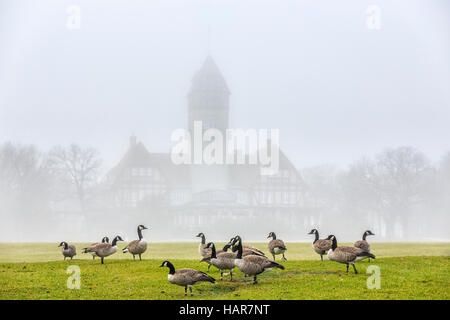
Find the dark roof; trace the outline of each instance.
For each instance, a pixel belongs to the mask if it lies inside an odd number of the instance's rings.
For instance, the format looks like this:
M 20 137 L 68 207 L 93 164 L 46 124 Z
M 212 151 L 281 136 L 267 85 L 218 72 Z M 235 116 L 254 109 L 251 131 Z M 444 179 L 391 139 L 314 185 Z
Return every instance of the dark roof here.
M 213 59 L 209 55 L 204 62 L 202 66 L 196 73 L 193 78 L 190 93 L 191 94 L 194 92 L 203 92 L 207 91 L 216 92 L 221 92 L 226 94 L 230 94 L 230 91 L 222 74 Z

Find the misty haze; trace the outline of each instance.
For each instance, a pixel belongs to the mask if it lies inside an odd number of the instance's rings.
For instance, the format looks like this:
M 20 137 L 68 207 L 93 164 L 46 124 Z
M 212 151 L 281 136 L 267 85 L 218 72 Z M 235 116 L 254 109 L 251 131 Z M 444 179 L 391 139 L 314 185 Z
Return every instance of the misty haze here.
M 446 1 L 380 1 L 376 3 L 361 1 L 188 1 L 67 1 L 0 1 L 0 242 L 98 241 L 101 237 L 121 235 L 125 241 L 136 238 L 136 225 L 147 225 L 146 238 L 150 241 L 199 241 L 195 236 L 201 231 L 213 240 L 228 240 L 237 233 L 252 241 L 264 241 L 271 230 L 289 241 L 312 241 L 309 231 L 315 227 L 325 236 L 332 233 L 344 241 L 355 241 L 366 229 L 375 232 L 372 241 L 449 241 L 450 185 L 450 4 Z M 227 141 L 211 146 L 232 129 L 248 133 L 244 145 L 227 148 Z M 174 158 L 189 154 L 194 160 L 199 151 L 205 160 L 205 153 L 222 158 L 212 163 L 175 163 Z M 183 128 L 191 142 L 178 148 L 172 134 Z M 202 124 L 203 139 L 200 149 L 194 144 L 194 123 Z M 279 132 L 278 136 L 259 135 L 262 131 Z

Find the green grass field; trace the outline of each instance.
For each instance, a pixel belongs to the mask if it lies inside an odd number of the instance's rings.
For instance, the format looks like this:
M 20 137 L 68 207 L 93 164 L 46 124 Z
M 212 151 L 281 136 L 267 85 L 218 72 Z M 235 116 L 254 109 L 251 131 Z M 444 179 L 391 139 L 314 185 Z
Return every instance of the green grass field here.
M 321 262 L 319 256 L 312 251 L 310 243 L 287 243 L 288 249 L 286 256 L 289 260 L 283 263 L 286 269 L 282 270 L 277 269 L 260 275 L 258 284 L 254 285 L 236 269 L 234 273 L 235 281 L 230 282 L 228 276 L 215 284 L 201 283 L 194 286 L 194 297 L 184 297 L 184 288 L 170 284 L 167 280 L 168 268 L 158 268 L 162 261 L 168 259 L 178 268 L 189 267 L 204 271 L 208 265 L 199 262 L 200 257 L 197 251 L 198 243 L 184 243 L 151 243 L 142 261 L 133 261 L 130 254 L 122 254 L 120 250 L 114 255 L 105 259 L 105 265 L 100 265 L 100 259 L 92 260 L 91 255 L 81 254 L 81 249 L 85 244 L 77 243 L 78 255 L 71 261 L 63 261 L 58 243 L 0 243 L 0 299 L 198 299 L 450 299 L 450 243 L 372 243 L 372 251 L 378 258 L 369 263 L 365 261 L 355 263 L 360 274 L 345 274 L 345 265 L 326 260 Z M 366 274 L 366 268 L 371 265 L 379 266 L 381 273 L 381 289 L 367 289 L 366 281 L 370 274 Z M 66 273 L 67 266 L 78 265 L 81 271 L 81 289 L 67 289 L 67 280 L 70 275 Z M 219 271 L 212 266 L 210 274 L 219 280 Z M 254 245 L 267 252 L 265 243 L 255 243 Z

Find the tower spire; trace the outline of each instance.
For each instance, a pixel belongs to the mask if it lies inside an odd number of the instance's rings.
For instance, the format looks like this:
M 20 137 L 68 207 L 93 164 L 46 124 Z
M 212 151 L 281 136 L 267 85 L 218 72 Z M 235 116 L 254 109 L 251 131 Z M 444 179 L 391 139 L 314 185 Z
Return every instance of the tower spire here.
M 207 32 L 207 53 L 209 57 L 211 54 L 211 27 L 212 26 L 208 25 Z

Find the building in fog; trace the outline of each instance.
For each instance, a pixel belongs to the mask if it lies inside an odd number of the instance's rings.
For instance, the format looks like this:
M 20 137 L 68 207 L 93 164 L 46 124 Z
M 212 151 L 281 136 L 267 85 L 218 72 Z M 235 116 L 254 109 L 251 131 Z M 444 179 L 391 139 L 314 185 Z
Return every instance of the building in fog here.
M 219 225 L 223 221 L 249 222 L 253 219 L 277 219 L 273 221 L 284 221 L 285 225 L 293 226 L 297 221 L 303 223 L 302 213 L 304 184 L 298 171 L 281 150 L 279 157 L 279 172 L 274 175 L 261 175 L 259 165 L 252 164 L 218 165 L 174 165 L 168 153 L 153 153 L 133 135 L 129 142 L 128 150 L 117 166 L 108 173 L 109 197 L 114 206 L 123 212 L 157 212 L 172 221 L 174 226 L 183 226 L 192 229 L 207 225 Z M 229 126 L 229 116 L 230 108 L 229 101 L 230 91 L 224 78 L 212 58 L 208 57 L 198 72 L 194 76 L 188 96 L 188 128 L 192 133 L 194 121 L 203 121 L 203 129 L 215 128 L 224 132 Z

